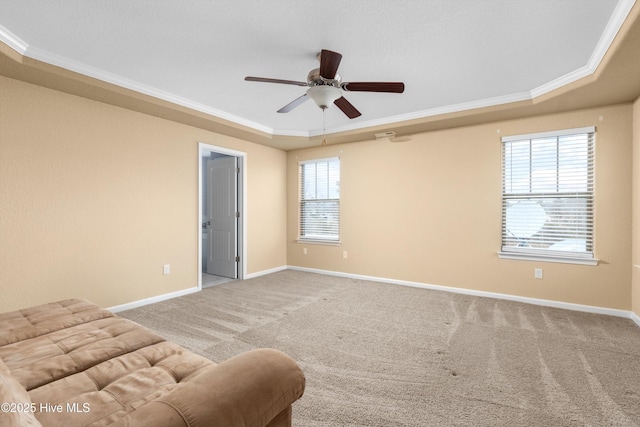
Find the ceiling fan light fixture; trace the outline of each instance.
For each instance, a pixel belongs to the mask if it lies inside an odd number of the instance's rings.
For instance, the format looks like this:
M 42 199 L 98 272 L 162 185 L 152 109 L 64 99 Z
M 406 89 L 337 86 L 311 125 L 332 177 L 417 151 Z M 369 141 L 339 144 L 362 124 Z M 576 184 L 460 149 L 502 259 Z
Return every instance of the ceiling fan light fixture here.
M 341 91 L 337 88 L 333 86 L 322 85 L 310 87 L 307 91 L 307 95 L 312 98 L 317 105 L 320 109 L 325 109 L 332 105 L 334 101 L 341 97 L 342 95 Z

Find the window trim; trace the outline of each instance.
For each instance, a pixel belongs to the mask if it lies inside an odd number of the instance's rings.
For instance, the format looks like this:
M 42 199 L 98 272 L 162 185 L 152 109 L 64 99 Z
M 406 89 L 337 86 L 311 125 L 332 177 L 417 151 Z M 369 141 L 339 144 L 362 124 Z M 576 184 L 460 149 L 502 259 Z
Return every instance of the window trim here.
M 549 262 L 584 265 L 597 266 L 600 260 L 594 257 L 579 257 L 572 255 L 542 255 L 544 254 L 536 255 L 529 253 L 523 253 L 498 251 L 498 257 L 501 259 L 545 262 Z
M 535 133 L 517 135 L 505 136 L 501 138 L 501 142 L 514 142 L 529 139 L 541 139 L 549 137 L 555 137 L 568 136 L 577 134 L 590 133 L 596 133 L 596 126 L 588 126 L 586 127 L 576 128 L 570 129 L 566 129 L 554 131 L 550 131 Z
M 342 176 L 341 169 L 341 160 L 339 156 L 331 157 L 303 160 L 298 162 L 298 237 L 295 242 L 299 243 L 332 246 L 341 246 L 341 214 L 341 198 L 337 197 L 338 205 L 338 233 L 337 238 L 320 238 L 316 236 L 312 237 L 308 237 L 302 236 L 302 208 L 303 196 L 302 192 L 303 188 L 302 175 L 302 166 L 306 164 L 315 164 L 325 162 L 338 161 L 338 169 L 341 181 Z M 322 199 L 325 200 L 336 200 L 334 199 Z
M 503 246 L 504 242 L 503 238 L 504 234 L 505 219 L 504 207 L 501 208 L 501 246 L 497 256 L 502 259 L 533 261 L 562 263 L 597 266 L 600 260 L 595 257 L 595 247 L 588 253 L 581 254 L 579 253 L 558 251 L 557 253 L 551 253 L 542 249 L 537 253 L 534 251 L 505 250 Z M 526 140 L 541 139 L 552 137 L 560 138 L 558 137 L 582 134 L 593 134 L 593 155 L 595 158 L 595 140 L 596 126 L 585 127 L 518 135 L 505 136 L 501 138 L 501 183 L 502 187 L 501 194 L 501 207 L 505 202 L 505 163 L 504 144 L 506 143 Z M 595 218 L 592 212 L 591 225 L 592 240 L 595 236 Z M 590 167 L 592 174 L 595 168 L 595 159 L 592 158 Z M 594 199 L 595 188 L 591 188 L 589 195 Z M 591 209 L 595 209 L 594 205 Z

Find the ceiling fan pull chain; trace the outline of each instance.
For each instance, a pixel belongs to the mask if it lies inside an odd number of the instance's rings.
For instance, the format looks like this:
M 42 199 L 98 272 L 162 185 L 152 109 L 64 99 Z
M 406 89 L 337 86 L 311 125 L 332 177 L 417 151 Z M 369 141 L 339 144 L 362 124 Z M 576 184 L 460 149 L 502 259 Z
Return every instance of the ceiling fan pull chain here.
M 327 145 L 326 136 L 326 108 L 324 108 L 323 111 L 323 133 L 322 146 L 326 146 Z

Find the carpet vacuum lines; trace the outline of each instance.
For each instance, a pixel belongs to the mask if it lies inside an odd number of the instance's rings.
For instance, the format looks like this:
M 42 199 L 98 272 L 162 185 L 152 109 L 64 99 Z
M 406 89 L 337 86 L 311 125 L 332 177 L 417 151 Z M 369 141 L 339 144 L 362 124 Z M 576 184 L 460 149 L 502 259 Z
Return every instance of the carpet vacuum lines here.
M 273 347 L 288 353 L 299 363 L 308 381 L 304 396 L 293 405 L 293 424 L 300 427 L 491 426 L 640 426 L 640 328 L 630 319 L 528 304 L 527 303 L 292 270 L 285 270 L 247 280 L 227 283 L 184 296 L 119 313 L 214 361 L 222 361 L 250 348 Z

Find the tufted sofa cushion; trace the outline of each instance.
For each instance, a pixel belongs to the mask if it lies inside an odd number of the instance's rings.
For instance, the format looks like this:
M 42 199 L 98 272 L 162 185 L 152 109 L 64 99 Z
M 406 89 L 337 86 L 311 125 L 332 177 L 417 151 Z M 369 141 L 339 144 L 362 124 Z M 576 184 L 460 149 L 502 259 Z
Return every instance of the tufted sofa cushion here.
M 48 333 L 91 321 L 115 316 L 114 314 L 87 301 L 78 299 L 68 299 L 59 302 L 44 304 L 17 311 L 0 314 L 0 346 L 47 334 Z
M 57 426 L 64 420 L 64 427 L 121 425 L 232 426 L 289 426 L 291 418 L 291 404 L 301 396 L 304 389 L 304 377 L 296 364 L 283 353 L 274 350 L 260 349 L 238 356 L 218 365 L 213 362 L 164 339 L 152 331 L 82 300 L 67 300 L 0 315 L 0 374 L 2 378 L 2 397 L 20 402 L 33 402 L 36 413 L 6 414 L 1 413 L 0 425 Z
M 42 385 L 30 391 L 31 399 L 35 402 L 47 402 L 64 405 L 66 411 L 68 404 L 75 412 L 73 418 L 79 425 L 91 425 L 99 421 L 103 425 L 109 424 L 149 402 L 162 396 L 178 384 L 198 375 L 200 370 L 214 363 L 189 352 L 170 342 L 159 342 L 119 356 L 95 365 L 90 368 L 65 377 L 57 381 Z M 37 416 L 44 425 L 53 425 L 61 418 L 58 413 L 41 411 Z
M 29 394 L 16 379 L 11 376 L 6 368 L 2 366 L 2 362 L 0 360 L 0 403 L 4 406 L 0 412 L 0 425 L 7 427 L 42 427 L 36 418 L 34 413 Z

